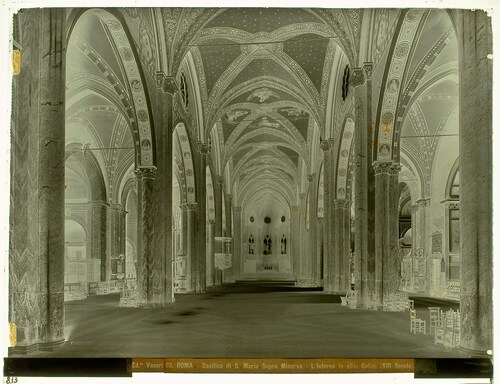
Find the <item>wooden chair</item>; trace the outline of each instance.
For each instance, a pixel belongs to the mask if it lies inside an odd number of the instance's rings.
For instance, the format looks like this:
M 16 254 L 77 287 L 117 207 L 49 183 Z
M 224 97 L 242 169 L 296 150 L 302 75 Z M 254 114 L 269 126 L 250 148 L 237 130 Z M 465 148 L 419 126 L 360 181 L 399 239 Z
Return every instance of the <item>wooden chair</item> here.
M 430 319 L 429 324 L 429 328 L 430 334 L 434 334 L 436 329 L 436 325 L 441 315 L 441 309 L 438 307 L 428 307 L 429 311 L 429 317 Z
M 341 297 L 341 305 L 344 306 L 348 306 L 352 309 L 355 309 L 357 304 L 357 292 L 354 290 L 348 290 L 345 297 Z
M 455 348 L 459 347 L 460 343 L 460 337 L 461 325 L 460 312 L 458 309 L 454 314 L 454 322 L 452 338 L 452 347 Z
M 447 312 L 446 310 L 446 315 L 444 321 L 444 327 L 443 344 L 447 347 L 453 348 L 453 334 L 455 326 L 455 314 L 453 310 L 448 310 Z
M 410 311 L 410 332 L 414 334 L 421 333 L 426 334 L 426 321 L 418 318 L 416 316 L 416 310 L 412 309 Z
M 440 311 L 439 315 L 436 321 L 434 334 L 435 338 L 435 344 L 444 344 L 445 326 L 444 326 L 446 322 L 446 316 L 445 312 L 441 311 Z
M 414 308 L 414 300 L 410 300 L 408 299 L 406 303 L 406 310 L 413 310 Z

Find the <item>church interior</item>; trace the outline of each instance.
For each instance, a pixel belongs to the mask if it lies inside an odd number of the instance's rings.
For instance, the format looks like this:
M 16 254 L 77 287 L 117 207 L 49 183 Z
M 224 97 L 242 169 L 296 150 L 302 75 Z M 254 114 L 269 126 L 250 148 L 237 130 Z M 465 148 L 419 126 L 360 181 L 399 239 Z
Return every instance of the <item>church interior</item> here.
M 13 49 L 21 51 L 21 72 L 12 79 L 8 322 L 15 328 L 16 342 L 9 350 L 9 356 L 74 357 L 458 357 L 485 356 L 492 347 L 492 35 L 490 18 L 484 11 L 432 9 L 221 8 L 46 8 L 21 10 L 13 19 Z

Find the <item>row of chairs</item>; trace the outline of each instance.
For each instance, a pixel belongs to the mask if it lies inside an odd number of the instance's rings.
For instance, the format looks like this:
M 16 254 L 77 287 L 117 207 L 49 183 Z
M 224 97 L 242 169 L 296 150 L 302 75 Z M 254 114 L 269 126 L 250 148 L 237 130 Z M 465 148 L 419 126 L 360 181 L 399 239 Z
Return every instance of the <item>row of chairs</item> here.
M 460 342 L 460 329 L 461 325 L 460 318 L 460 311 L 458 310 L 455 311 L 450 309 L 446 311 L 439 311 L 434 322 L 434 326 L 435 344 L 443 344 L 444 346 L 454 348 L 459 346 Z
M 447 347 L 454 348 L 459 346 L 460 342 L 460 311 L 450 309 L 446 311 L 441 310 L 439 307 L 429 307 L 429 333 L 434 335 L 435 340 L 435 344 L 442 344 Z M 427 325 L 426 321 L 417 317 L 415 309 L 410 309 L 410 332 L 416 334 L 427 334 Z
M 416 311 L 413 307 L 413 309 L 410 309 L 410 332 L 414 334 L 426 334 L 427 329 L 426 328 L 426 321 L 417 317 L 416 315 Z

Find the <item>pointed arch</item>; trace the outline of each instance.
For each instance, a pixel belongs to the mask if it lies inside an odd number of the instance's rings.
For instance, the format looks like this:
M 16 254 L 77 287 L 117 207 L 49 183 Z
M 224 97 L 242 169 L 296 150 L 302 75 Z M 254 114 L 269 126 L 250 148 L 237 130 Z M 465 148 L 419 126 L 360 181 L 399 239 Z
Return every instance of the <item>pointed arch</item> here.
M 150 104 L 143 73 L 135 46 L 131 43 L 132 39 L 122 15 L 116 10 L 94 8 L 75 10 L 71 12 L 68 18 L 66 34 L 66 41 L 69 42 L 74 28 L 82 16 L 88 12 L 98 17 L 106 31 L 111 38 L 118 61 L 121 66 L 127 81 L 125 93 L 129 100 L 122 100 L 130 123 L 135 150 L 135 160 L 136 166 L 151 166 L 155 163 L 153 122 Z M 117 78 L 106 72 L 102 72 L 115 88 L 119 87 Z

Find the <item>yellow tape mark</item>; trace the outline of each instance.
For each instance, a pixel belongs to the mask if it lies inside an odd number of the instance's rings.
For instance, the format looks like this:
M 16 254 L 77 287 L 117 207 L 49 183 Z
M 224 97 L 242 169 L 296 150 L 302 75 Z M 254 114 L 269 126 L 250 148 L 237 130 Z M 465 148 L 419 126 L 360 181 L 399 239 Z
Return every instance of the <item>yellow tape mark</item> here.
M 17 343 L 17 328 L 15 323 L 10 322 L 9 325 L 9 335 L 10 345 L 11 347 L 15 347 Z
M 12 54 L 13 70 L 13 75 L 19 75 L 21 70 L 21 51 L 17 49 L 14 49 Z

